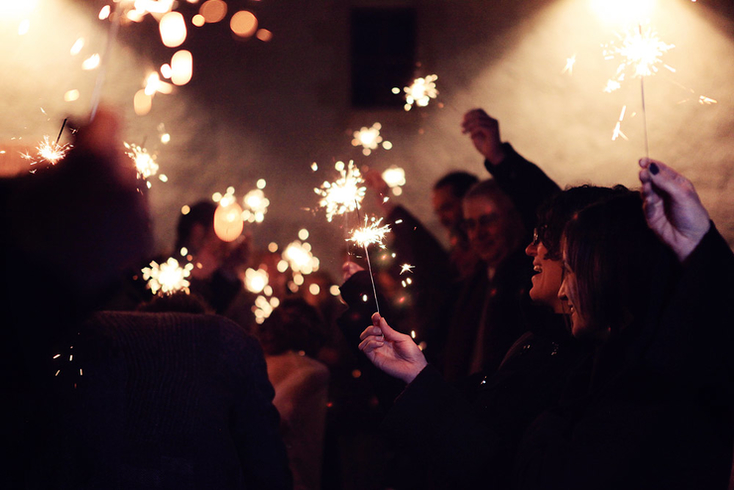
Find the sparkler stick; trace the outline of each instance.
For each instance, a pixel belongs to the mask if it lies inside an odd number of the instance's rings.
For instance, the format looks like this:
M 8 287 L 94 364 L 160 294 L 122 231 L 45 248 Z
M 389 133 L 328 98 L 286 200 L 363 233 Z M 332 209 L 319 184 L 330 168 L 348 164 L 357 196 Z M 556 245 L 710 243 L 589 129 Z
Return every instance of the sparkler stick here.
M 375 282 L 371 265 L 371 262 L 368 250 L 368 245 L 373 243 L 382 244 L 386 232 L 390 230 L 389 225 L 379 226 L 383 219 L 376 220 L 373 218 L 371 224 L 365 215 L 365 226 L 354 231 L 352 235 L 348 240 L 363 246 L 368 266 L 377 312 L 380 313 L 379 304 L 377 297 Z M 357 209 L 358 215 L 359 210 Z
M 646 159 L 647 157 L 649 160 L 649 153 L 648 132 L 647 127 L 646 108 L 645 101 L 644 80 L 644 76 L 640 77 L 641 88 L 642 110 L 644 130 L 644 139 Z
M 65 118 L 63 121 L 59 134 L 55 142 L 56 145 L 58 145 L 58 143 L 63 133 L 65 126 L 67 122 L 68 118 Z
M 90 121 L 94 120 L 97 111 L 101 96 L 101 90 L 104 83 L 107 68 L 111 54 L 112 48 L 116 40 L 120 25 L 120 8 L 122 2 L 117 2 L 115 8 L 114 12 L 111 16 L 111 25 L 109 30 L 106 44 L 95 85 L 91 99 L 91 108 Z

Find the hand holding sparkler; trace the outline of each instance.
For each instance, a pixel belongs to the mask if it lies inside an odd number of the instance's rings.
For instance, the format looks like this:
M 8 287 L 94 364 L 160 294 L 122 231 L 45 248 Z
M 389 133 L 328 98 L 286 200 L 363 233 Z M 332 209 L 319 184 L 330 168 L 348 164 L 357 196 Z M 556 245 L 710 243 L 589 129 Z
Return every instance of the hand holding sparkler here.
M 643 206 L 648 225 L 676 254 L 682 263 L 696 247 L 710 228 L 710 219 L 698 196 L 692 183 L 682 175 L 661 162 L 644 157 L 639 162 L 641 169 L 639 176 L 642 186 Z
M 393 377 L 400 379 L 407 383 L 411 383 L 427 365 L 426 358 L 410 336 L 403 334 L 392 329 L 378 312 L 372 316 L 372 326 L 366 328 L 361 334 L 359 347 L 376 367 Z
M 490 116 L 483 109 L 474 109 L 467 112 L 464 116 L 462 123 L 462 134 L 469 134 L 476 149 L 493 165 L 497 165 L 503 161 L 506 156 L 500 137 L 499 122 Z

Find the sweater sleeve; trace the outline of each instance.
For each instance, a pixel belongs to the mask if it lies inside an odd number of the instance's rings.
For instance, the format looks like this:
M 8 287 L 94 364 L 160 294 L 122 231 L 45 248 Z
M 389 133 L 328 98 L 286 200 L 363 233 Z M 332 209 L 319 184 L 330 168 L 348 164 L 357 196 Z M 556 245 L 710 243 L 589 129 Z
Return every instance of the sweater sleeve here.
M 503 190 L 510 198 L 520 213 L 524 224 L 529 232 L 535 227 L 537 208 L 549 198 L 560 190 L 559 186 L 538 167 L 517 153 L 509 143 L 504 143 L 503 147 L 507 156 L 500 164 L 494 165 L 485 159 L 485 167 Z

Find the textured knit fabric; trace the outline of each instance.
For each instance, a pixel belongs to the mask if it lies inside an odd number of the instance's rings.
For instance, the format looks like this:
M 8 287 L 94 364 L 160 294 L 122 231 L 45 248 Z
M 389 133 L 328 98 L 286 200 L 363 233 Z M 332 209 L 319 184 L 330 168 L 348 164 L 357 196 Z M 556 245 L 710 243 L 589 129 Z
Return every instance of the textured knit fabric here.
M 274 391 L 267 378 L 265 362 L 258 343 L 233 322 L 217 316 L 174 313 L 122 313 L 104 312 L 96 315 L 84 325 L 73 344 L 56 361 L 55 387 L 58 419 L 55 424 L 56 436 L 48 458 L 56 461 L 54 479 L 60 488 L 178 489 L 197 488 L 230 489 L 279 489 L 292 487 L 286 452 L 278 434 L 279 416 L 272 402 Z

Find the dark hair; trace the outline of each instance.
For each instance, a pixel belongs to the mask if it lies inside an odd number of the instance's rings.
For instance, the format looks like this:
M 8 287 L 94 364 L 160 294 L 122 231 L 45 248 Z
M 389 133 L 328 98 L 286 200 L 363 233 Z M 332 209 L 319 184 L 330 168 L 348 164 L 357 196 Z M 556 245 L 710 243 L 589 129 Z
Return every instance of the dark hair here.
M 463 198 L 469 189 L 480 180 L 473 174 L 463 171 L 455 171 L 447 174 L 438 180 L 434 185 L 433 189 L 436 190 L 442 188 L 449 187 L 453 195 L 457 198 Z
M 666 249 L 646 224 L 642 208 L 642 201 L 638 192 L 631 192 L 588 207 L 580 212 L 566 226 L 563 237 L 567 263 L 576 276 L 579 310 L 591 327 L 600 331 L 608 329 L 612 334 L 618 333 L 634 322 L 642 320 L 646 312 L 654 270 L 658 259 L 666 254 Z
M 297 351 L 304 351 L 309 357 L 315 357 L 326 340 L 325 325 L 318 311 L 301 298 L 286 298 L 280 304 L 263 323 L 256 328 L 256 335 L 260 341 L 264 352 L 269 355 L 276 355 L 290 350 Z
M 589 185 L 584 185 L 576 187 L 572 187 L 556 194 L 541 205 L 537 213 L 537 221 L 538 225 L 536 229 L 538 237 L 548 251 L 545 258 L 553 260 L 561 260 L 562 256 L 561 245 L 561 238 L 566 224 L 581 210 L 590 205 L 618 196 L 624 195 L 630 192 L 626 187 L 619 185 L 612 188 Z
M 189 241 L 192 230 L 195 224 L 201 224 L 207 229 L 213 229 L 214 216 L 217 206 L 213 201 L 199 201 L 190 207 L 190 211 L 186 214 L 182 214 L 179 218 L 177 226 L 176 251 L 180 250 L 181 247 L 190 247 Z
M 149 302 L 144 302 L 137 306 L 136 311 L 147 312 L 177 312 L 199 314 L 215 313 L 213 309 L 201 296 L 194 294 L 189 294 L 181 291 L 175 293 L 157 296 L 153 297 Z

